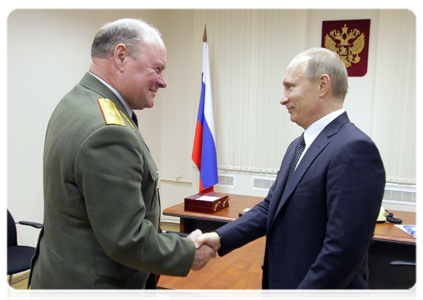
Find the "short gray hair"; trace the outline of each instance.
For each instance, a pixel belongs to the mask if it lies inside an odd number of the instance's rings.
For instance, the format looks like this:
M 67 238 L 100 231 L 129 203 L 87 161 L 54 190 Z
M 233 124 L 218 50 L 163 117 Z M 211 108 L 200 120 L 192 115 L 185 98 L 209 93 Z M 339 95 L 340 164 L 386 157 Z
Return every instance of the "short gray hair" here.
M 348 92 L 348 74 L 345 65 L 339 55 L 336 53 L 324 48 L 311 48 L 297 55 L 297 57 L 304 56 L 308 56 L 309 58 L 303 70 L 304 74 L 306 74 L 311 81 L 317 80 L 321 75 L 326 74 L 330 77 L 332 84 L 332 93 L 335 99 L 340 102 L 343 103 Z
M 123 44 L 127 46 L 129 53 L 133 58 L 137 58 L 142 48 L 146 32 L 148 29 L 152 29 L 161 37 L 161 33 L 154 27 L 139 19 L 121 19 L 119 20 L 105 24 L 99 31 L 94 38 L 91 49 L 91 57 L 107 58 L 113 55 L 114 48 L 119 44 Z

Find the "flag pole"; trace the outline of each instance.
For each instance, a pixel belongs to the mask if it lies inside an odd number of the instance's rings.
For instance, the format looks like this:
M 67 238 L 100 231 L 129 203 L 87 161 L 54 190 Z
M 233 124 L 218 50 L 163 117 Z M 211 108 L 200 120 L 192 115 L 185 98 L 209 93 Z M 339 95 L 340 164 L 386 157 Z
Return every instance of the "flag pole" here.
M 207 41 L 206 23 L 205 25 L 203 39 L 203 56 L 202 79 L 202 85 L 200 101 L 195 134 L 192 158 L 200 172 L 200 193 L 204 194 L 208 192 L 214 191 L 214 186 L 218 181 L 218 177 L 216 151 L 212 97 L 211 88 L 209 57 Z
M 207 43 L 207 24 L 204 24 L 204 30 L 203 39 L 203 43 Z M 212 186 L 208 188 L 201 191 L 199 191 L 203 194 L 206 194 L 210 192 L 213 192 L 214 190 L 214 186 Z
M 205 189 L 199 192 L 202 194 L 205 194 L 209 192 L 213 192 L 214 190 L 214 186 L 212 186 L 210 187 Z M 206 24 L 205 25 L 203 37 L 203 43 L 207 43 L 207 39 Z M 201 178 L 200 181 L 201 183 Z

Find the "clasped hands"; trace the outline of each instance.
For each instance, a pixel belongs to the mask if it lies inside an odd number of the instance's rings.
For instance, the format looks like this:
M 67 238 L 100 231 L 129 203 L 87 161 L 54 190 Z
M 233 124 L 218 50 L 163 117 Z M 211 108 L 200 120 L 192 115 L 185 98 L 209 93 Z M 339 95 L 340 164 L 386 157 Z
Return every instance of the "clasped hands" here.
M 197 271 L 202 269 L 209 261 L 212 258 L 216 258 L 216 253 L 220 248 L 220 240 L 219 235 L 215 232 L 211 232 L 203 234 L 201 230 L 197 229 L 191 233 L 188 237 L 193 241 L 196 247 L 195 255 L 194 257 L 194 261 L 191 267 L 191 270 Z

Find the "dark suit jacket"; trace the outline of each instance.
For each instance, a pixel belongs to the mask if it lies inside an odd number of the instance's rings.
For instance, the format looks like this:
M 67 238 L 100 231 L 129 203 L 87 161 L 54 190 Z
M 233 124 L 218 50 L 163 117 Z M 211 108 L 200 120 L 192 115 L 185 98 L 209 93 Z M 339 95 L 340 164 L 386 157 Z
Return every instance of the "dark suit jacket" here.
M 385 172 L 379 152 L 369 137 L 349 122 L 347 114 L 343 113 L 324 128 L 306 152 L 283 193 L 284 187 L 296 144 L 296 139 L 288 148 L 275 181 L 266 198 L 238 220 L 216 230 L 220 234 L 222 247 L 218 254 L 223 255 L 263 235 L 267 236 L 264 266 L 263 287 L 275 289 L 303 289 L 368 288 L 368 250 L 372 238 L 384 191 L 385 181 Z
M 44 156 L 44 227 L 41 233 L 32 263 L 30 283 L 32 288 L 51 289 L 65 288 L 69 289 L 80 288 L 86 289 L 99 288 L 144 288 L 149 273 L 183 276 L 187 275 L 194 259 L 195 247 L 193 241 L 170 234 L 158 234 L 160 215 L 160 205 L 158 189 L 158 174 L 156 165 L 139 131 L 135 127 L 121 102 L 110 90 L 88 72 L 77 85 L 59 103 L 51 117 L 46 134 Z M 97 100 L 106 97 L 115 104 L 118 110 L 114 116 L 121 116 L 125 124 L 119 125 L 107 125 Z

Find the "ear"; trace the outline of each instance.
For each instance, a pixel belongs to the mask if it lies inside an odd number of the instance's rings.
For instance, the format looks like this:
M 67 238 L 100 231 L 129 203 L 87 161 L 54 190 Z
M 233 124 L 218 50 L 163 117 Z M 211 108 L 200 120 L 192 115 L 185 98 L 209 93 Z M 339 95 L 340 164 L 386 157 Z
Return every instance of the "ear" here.
M 326 74 L 324 74 L 320 76 L 319 81 L 319 92 L 321 97 L 323 97 L 327 95 L 331 88 L 331 82 L 330 77 Z
M 113 57 L 115 64 L 120 71 L 123 71 L 123 67 L 125 63 L 125 60 L 129 53 L 128 52 L 126 45 L 122 44 L 119 44 L 115 47 Z

